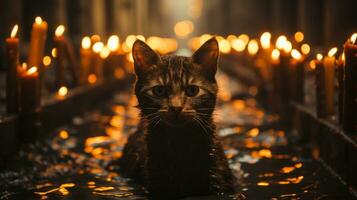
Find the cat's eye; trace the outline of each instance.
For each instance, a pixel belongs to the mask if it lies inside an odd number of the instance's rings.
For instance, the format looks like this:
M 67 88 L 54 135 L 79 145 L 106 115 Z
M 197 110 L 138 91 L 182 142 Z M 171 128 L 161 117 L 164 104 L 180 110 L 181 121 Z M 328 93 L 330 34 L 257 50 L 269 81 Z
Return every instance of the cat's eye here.
M 158 86 L 154 86 L 152 89 L 153 96 L 154 95 L 158 97 L 166 97 L 167 95 L 167 91 L 166 87 L 165 87 L 161 85 L 156 85 Z
M 199 92 L 199 90 L 200 90 L 198 86 L 194 85 L 190 85 L 186 87 L 185 91 L 185 95 L 191 97 L 197 96 Z

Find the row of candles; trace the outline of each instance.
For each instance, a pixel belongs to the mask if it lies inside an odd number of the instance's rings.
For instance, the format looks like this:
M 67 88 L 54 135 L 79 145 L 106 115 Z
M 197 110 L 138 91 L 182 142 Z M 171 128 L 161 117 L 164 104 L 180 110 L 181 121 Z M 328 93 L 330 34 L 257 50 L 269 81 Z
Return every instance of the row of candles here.
M 165 54 L 176 51 L 178 45 L 176 40 L 172 38 L 163 38 L 154 36 L 147 38 L 141 35 L 128 35 L 122 43 L 117 35 L 111 35 L 105 44 L 99 35 L 85 36 L 82 39 L 79 54 L 81 59 L 77 59 L 75 50 L 70 40 L 65 34 L 65 26 L 59 25 L 55 30 L 55 35 L 53 39 L 54 47 L 51 51 L 51 56 L 45 56 L 45 48 L 48 25 L 41 17 L 36 17 L 35 21 L 32 26 L 31 38 L 28 53 L 28 62 L 20 64 L 19 55 L 19 46 L 20 42 L 17 33 L 20 28 L 16 24 L 11 32 L 10 37 L 6 39 L 6 58 L 7 62 L 6 89 L 6 105 L 8 114 L 15 114 L 19 112 L 26 113 L 34 112 L 41 105 L 42 87 L 45 83 L 46 70 L 51 64 L 55 64 L 55 90 L 59 99 L 63 99 L 69 92 L 68 74 L 70 75 L 71 81 L 74 86 L 80 85 L 93 84 L 97 82 L 102 81 L 106 78 L 111 77 L 120 79 L 124 77 L 126 73 L 131 73 L 133 70 L 132 64 L 133 60 L 131 53 L 131 48 L 136 39 L 145 41 L 160 54 Z M 53 58 L 56 62 L 51 62 Z
M 316 95 L 315 102 L 317 117 L 329 119 L 337 115 L 339 123 L 342 125 L 344 130 L 349 133 L 356 133 L 357 107 L 357 93 L 356 89 L 357 85 L 357 33 L 351 35 L 343 46 L 343 49 L 339 51 L 338 47 L 334 47 L 328 50 L 324 56 L 322 52 L 313 55 L 310 45 L 304 41 L 304 34 L 301 32 L 297 32 L 290 38 L 283 35 L 278 36 L 273 44 L 273 36 L 269 32 L 265 32 L 257 39 L 251 38 L 246 34 L 242 34 L 237 36 L 231 35 L 225 38 L 220 36 L 216 36 L 219 43 L 221 53 L 228 58 L 233 58 L 248 66 L 254 66 L 263 81 L 261 85 L 264 90 L 268 90 L 269 95 L 278 93 L 283 100 L 272 99 L 272 102 L 286 103 L 291 99 L 298 103 L 305 104 L 305 91 L 304 87 L 306 73 L 313 73 L 315 77 Z M 195 50 L 208 39 L 213 36 L 206 34 L 193 38 L 188 43 L 191 49 Z M 336 90 L 336 83 L 338 83 L 338 90 Z M 338 96 L 338 101 L 335 100 L 335 96 Z M 336 53 L 340 53 L 339 57 Z

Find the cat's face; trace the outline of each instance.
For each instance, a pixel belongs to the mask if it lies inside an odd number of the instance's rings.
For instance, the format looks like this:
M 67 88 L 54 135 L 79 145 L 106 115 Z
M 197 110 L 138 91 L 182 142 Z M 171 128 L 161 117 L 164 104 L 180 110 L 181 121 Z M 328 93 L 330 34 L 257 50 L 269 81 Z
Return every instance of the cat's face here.
M 180 126 L 189 122 L 193 122 L 203 120 L 210 118 L 214 109 L 216 101 L 217 86 L 215 78 L 215 74 L 217 69 L 217 61 L 219 52 L 217 40 L 212 38 L 203 45 L 200 49 L 196 51 L 192 57 L 172 56 L 163 56 L 161 57 L 142 41 L 138 40 L 133 44 L 133 52 L 135 71 L 137 75 L 137 81 L 135 87 L 135 91 L 143 117 L 147 119 L 149 123 L 156 124 L 163 123 L 173 126 Z

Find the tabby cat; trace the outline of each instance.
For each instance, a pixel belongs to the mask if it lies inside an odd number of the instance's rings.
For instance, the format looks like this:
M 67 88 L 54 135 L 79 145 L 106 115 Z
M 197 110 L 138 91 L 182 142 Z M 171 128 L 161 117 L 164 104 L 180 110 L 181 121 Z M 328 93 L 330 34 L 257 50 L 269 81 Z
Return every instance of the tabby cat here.
M 135 94 L 138 100 L 138 107 L 141 112 L 141 122 L 137 131 L 129 137 L 123 151 L 123 157 L 119 160 L 121 172 L 126 175 L 144 183 L 153 199 L 176 199 L 191 196 L 205 195 L 226 193 L 230 194 L 234 193 L 234 177 L 231 172 L 221 146 L 215 132 L 215 125 L 212 118 L 212 114 L 215 108 L 217 91 L 217 84 L 215 78 L 219 53 L 217 39 L 213 38 L 206 42 L 190 57 L 177 56 L 173 55 L 165 56 L 160 56 L 142 41 L 138 40 L 133 45 L 132 52 L 137 80 L 135 86 Z

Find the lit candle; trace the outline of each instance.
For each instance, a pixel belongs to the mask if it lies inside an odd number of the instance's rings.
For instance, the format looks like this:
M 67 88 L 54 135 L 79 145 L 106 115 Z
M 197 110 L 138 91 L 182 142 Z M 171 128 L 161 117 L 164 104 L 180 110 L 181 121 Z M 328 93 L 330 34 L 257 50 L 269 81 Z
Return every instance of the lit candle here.
M 357 115 L 356 110 L 357 104 L 356 100 L 357 94 L 356 92 L 357 80 L 357 32 L 351 36 L 351 37 L 344 45 L 345 62 L 344 85 L 344 97 L 343 124 L 344 131 L 349 134 L 356 134 L 356 126 L 357 122 L 356 121 Z
M 119 47 L 120 45 L 119 38 L 117 35 L 113 35 L 109 37 L 107 42 L 107 46 L 110 51 L 109 57 L 106 59 L 106 63 L 104 71 L 105 76 L 108 77 L 113 77 L 117 68 L 120 64 L 121 57 L 120 54 Z
M 342 53 L 337 61 L 337 66 L 338 84 L 338 120 L 341 125 L 342 125 L 343 121 L 343 106 L 344 88 L 344 70 L 345 58 L 344 53 Z
M 18 29 L 18 25 L 15 25 L 13 29 L 9 38 L 6 38 L 6 56 L 7 64 L 6 85 L 6 102 L 7 112 L 8 114 L 12 114 L 17 113 L 19 108 L 18 97 L 18 77 L 19 55 L 19 40 L 16 36 Z
M 43 72 L 42 71 L 41 67 L 43 58 L 45 45 L 47 30 L 48 26 L 46 22 L 41 19 L 41 17 L 36 17 L 35 21 L 33 24 L 32 28 L 30 45 L 28 57 L 28 65 L 31 66 L 35 66 L 39 67 L 39 73 Z
M 291 75 L 292 87 L 291 90 L 296 92 L 294 94 L 294 99 L 299 103 L 303 104 L 304 102 L 304 66 L 303 62 L 304 58 L 303 57 L 299 51 L 295 49 L 294 48 L 291 52 L 292 59 L 291 62 L 291 68 L 292 66 Z
M 55 31 L 55 35 L 54 39 L 56 50 L 57 51 L 56 58 L 57 64 L 55 69 L 56 73 L 56 87 L 58 88 L 64 84 L 65 80 L 65 49 L 64 34 L 65 28 L 63 25 L 59 25 L 56 29 Z
M 100 53 L 104 47 L 104 44 L 101 42 L 96 42 L 95 44 L 94 42 L 92 49 L 94 53 L 92 57 L 93 65 L 93 71 L 96 76 L 98 80 L 102 80 L 103 76 L 103 61 L 100 56 Z
M 80 80 L 81 84 L 83 84 L 87 83 L 87 78 L 90 73 L 91 69 L 91 58 L 92 52 L 90 48 L 91 48 L 91 39 L 87 36 L 82 39 L 80 52 L 81 58 L 81 65 L 80 76 Z
M 315 74 L 316 94 L 316 101 L 315 99 L 316 104 L 316 108 L 317 116 L 322 118 L 326 117 L 326 93 L 325 88 L 326 90 L 325 83 L 325 75 L 324 68 L 323 57 L 321 54 L 317 54 L 315 62 Z
M 335 91 L 334 93 L 335 87 L 335 66 L 336 60 L 334 55 L 335 55 L 337 51 L 337 47 L 334 47 L 329 51 L 327 56 L 325 56 L 324 61 L 325 82 L 326 100 L 326 114 L 329 115 L 333 115 L 335 112 Z
M 36 111 L 36 110 L 40 105 L 40 93 L 38 83 L 39 85 L 39 77 L 38 68 L 34 66 L 27 70 L 23 73 L 21 74 L 20 83 L 20 102 L 21 112 L 24 113 L 30 113 Z

